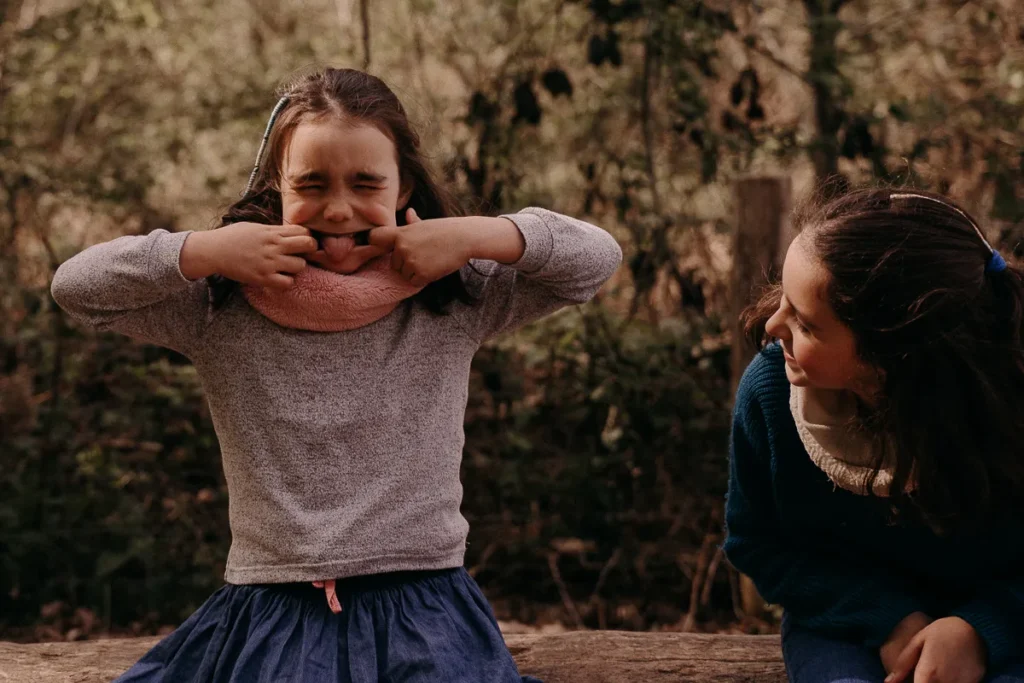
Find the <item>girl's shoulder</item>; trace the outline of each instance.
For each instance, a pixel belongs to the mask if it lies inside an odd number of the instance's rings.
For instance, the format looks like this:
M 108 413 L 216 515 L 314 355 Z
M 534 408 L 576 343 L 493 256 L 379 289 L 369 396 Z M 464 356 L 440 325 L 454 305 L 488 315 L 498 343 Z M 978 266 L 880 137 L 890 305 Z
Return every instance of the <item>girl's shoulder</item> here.
M 748 416 L 754 413 L 761 415 L 765 421 L 792 418 L 789 411 L 790 387 L 785 370 L 785 359 L 780 345 L 776 342 L 768 345 L 757 353 L 744 372 L 737 388 L 735 399 L 735 415 L 740 416 Z
M 790 385 L 785 372 L 785 361 L 782 349 L 777 341 L 765 347 L 756 354 L 744 372 L 737 390 L 737 398 L 743 393 L 751 397 L 772 397 L 778 394 L 785 394 L 784 398 L 788 401 Z

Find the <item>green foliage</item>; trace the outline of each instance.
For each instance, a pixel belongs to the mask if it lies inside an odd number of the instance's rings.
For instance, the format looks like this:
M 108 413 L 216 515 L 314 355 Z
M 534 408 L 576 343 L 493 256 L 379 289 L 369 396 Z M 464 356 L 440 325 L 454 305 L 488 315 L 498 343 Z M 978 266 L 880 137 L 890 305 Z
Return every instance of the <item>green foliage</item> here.
M 570 311 L 481 352 L 476 359 L 472 398 L 467 417 L 464 508 L 471 523 L 469 563 L 495 594 L 509 594 L 542 603 L 559 601 L 557 581 L 546 561 L 555 555 L 570 594 L 578 603 L 585 624 L 637 627 L 665 621 L 664 608 L 677 611 L 688 603 L 689 584 L 676 559 L 700 544 L 712 520 L 719 517 L 728 463 L 723 450 L 728 428 L 728 349 L 704 342 L 714 330 L 706 324 L 668 324 L 658 329 L 638 322 L 626 323 L 595 307 L 583 314 Z M 601 606 L 634 605 L 646 616 L 637 624 L 596 613 Z M 609 564 L 615 557 L 635 558 L 640 561 Z
M 38 619 L 40 606 L 57 600 L 70 607 L 89 606 L 106 625 L 126 626 L 130 621 L 160 618 L 160 623 L 179 620 L 204 599 L 220 581 L 228 535 L 224 492 L 216 442 L 194 369 L 170 352 L 139 345 L 118 337 L 64 328 L 63 317 L 42 306 L 21 321 L 18 338 L 2 340 L 0 352 L 10 358 L 14 344 L 29 343 L 18 368 L 2 385 L 3 471 L 0 481 L 0 613 L 9 627 Z

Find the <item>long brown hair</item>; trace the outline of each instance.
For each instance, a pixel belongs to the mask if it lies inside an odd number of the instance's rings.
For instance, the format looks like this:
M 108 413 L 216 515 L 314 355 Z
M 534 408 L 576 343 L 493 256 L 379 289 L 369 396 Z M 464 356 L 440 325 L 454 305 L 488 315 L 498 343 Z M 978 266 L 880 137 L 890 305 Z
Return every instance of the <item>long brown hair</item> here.
M 913 477 L 913 492 L 893 499 L 897 510 L 912 511 L 939 530 L 973 525 L 1019 510 L 1024 481 L 1024 275 L 1018 267 L 989 268 L 992 252 L 974 221 L 963 209 L 941 195 L 915 190 L 864 189 L 826 201 L 810 202 L 797 217 L 803 240 L 829 273 L 828 299 L 835 316 L 852 330 L 860 357 L 879 371 L 883 383 L 879 405 L 864 409 L 863 422 L 876 437 L 875 477 L 885 461 L 895 464 L 892 491 L 902 491 Z M 763 326 L 779 306 L 779 291 L 776 286 L 744 313 L 746 332 L 761 347 L 771 341 Z
M 282 222 L 281 167 L 290 135 L 300 123 L 328 116 L 373 125 L 392 140 L 397 151 L 402 186 L 413 190 L 408 203 L 396 212 L 396 225 L 405 225 L 405 208 L 413 208 L 421 219 L 461 216 L 465 214 L 457 200 L 436 178 L 421 152 L 419 138 L 398 98 L 381 79 L 357 70 L 325 68 L 298 77 L 280 89 L 279 96 L 289 98 L 270 131 L 265 156 L 256 172 L 252 190 L 229 208 L 221 219 L 220 227 L 239 222 L 273 224 Z M 433 312 L 441 315 L 454 299 L 472 304 L 473 298 L 467 291 L 459 273 L 455 272 L 425 287 L 415 298 Z M 237 288 L 237 283 L 220 276 L 213 276 L 210 281 L 214 305 L 219 307 Z

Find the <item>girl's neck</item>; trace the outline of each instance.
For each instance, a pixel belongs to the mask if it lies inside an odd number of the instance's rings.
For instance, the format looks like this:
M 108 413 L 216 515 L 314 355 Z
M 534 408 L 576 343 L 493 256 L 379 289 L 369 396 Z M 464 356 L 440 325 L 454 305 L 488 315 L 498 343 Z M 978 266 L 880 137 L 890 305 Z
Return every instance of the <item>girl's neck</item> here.
M 827 413 L 831 415 L 842 415 L 847 414 L 856 408 L 856 403 L 858 400 L 855 394 L 847 390 L 824 390 L 818 389 L 813 391 L 815 399 L 820 407 Z

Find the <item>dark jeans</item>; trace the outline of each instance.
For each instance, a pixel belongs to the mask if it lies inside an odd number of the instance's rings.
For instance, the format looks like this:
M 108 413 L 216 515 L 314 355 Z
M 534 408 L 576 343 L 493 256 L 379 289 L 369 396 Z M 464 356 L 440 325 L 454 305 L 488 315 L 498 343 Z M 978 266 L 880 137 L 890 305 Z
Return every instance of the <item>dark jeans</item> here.
M 782 650 L 790 683 L 882 683 L 886 675 L 877 651 L 855 643 L 825 637 L 792 625 L 787 615 L 782 622 Z M 1024 683 L 1024 660 L 1019 660 L 1002 671 L 992 672 L 985 679 L 986 683 Z

